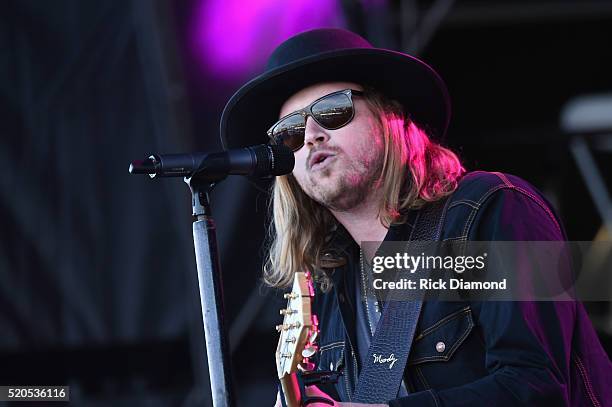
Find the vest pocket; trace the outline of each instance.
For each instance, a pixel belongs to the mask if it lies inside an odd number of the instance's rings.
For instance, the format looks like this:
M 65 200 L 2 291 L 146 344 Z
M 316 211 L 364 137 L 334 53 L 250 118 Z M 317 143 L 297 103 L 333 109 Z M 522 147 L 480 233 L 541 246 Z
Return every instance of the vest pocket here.
M 468 306 L 452 313 L 444 317 L 431 326 L 424 329 L 415 335 L 410 354 L 407 364 L 410 366 L 422 364 L 428 362 L 445 362 L 450 360 L 455 352 L 466 339 L 474 327 L 474 323 L 470 307 Z
M 344 349 L 345 341 L 337 341 L 336 342 L 332 342 L 320 346 L 318 352 L 318 361 L 317 370 L 325 370 L 336 371 L 340 369 L 344 366 Z

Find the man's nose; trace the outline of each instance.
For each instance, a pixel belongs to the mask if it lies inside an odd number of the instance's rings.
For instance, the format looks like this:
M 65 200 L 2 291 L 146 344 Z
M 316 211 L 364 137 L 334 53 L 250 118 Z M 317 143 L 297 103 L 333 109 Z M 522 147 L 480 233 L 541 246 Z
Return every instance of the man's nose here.
M 305 136 L 304 142 L 308 147 L 312 147 L 317 144 L 321 144 L 327 142 L 329 139 L 329 135 L 312 117 L 308 116 L 306 119 Z

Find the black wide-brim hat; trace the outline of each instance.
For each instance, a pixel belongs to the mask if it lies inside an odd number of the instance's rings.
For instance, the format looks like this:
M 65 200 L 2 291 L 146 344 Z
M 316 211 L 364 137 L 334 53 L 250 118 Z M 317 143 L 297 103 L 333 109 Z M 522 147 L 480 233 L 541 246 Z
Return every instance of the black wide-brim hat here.
M 411 119 L 427 131 L 430 136 L 437 140 L 443 140 L 449 124 L 451 109 L 447 88 L 440 76 L 429 66 L 415 57 L 398 52 L 374 47 L 359 35 L 342 29 L 317 29 L 302 33 L 290 38 L 278 46 L 269 58 L 265 72 L 245 84 L 230 98 L 223 111 L 220 124 L 221 141 L 225 149 L 236 148 L 268 142 L 267 130 L 278 120 L 282 104 L 292 95 L 303 88 L 317 83 L 334 81 L 351 82 L 372 87 L 388 97 L 400 102 Z

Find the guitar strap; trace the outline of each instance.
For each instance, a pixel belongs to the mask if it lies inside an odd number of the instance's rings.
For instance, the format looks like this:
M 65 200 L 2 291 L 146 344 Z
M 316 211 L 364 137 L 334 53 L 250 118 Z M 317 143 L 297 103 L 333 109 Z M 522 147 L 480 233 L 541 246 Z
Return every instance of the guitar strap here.
M 361 403 L 383 403 L 389 400 L 397 398 L 421 309 L 423 297 L 408 301 L 387 301 L 384 307 L 368 350 L 366 361 L 362 367 L 354 395 L 353 401 Z M 439 241 L 447 205 L 451 201 L 447 198 L 426 206 L 418 211 L 409 241 Z

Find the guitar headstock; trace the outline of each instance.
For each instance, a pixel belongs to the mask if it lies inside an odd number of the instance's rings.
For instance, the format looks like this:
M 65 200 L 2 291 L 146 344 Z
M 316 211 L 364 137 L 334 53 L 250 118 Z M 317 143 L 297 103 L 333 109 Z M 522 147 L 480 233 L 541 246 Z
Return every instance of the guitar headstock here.
M 312 283 L 312 278 L 309 272 L 295 272 L 292 291 L 283 296 L 288 300 L 286 308 L 279 311 L 284 316 L 283 323 L 276 327 L 280 335 L 276 353 L 277 372 L 279 379 L 301 370 L 312 370 L 313 366 L 308 359 L 316 353 L 317 349 L 315 343 L 318 332 L 318 324 L 317 317 L 312 314 L 312 300 L 314 296 L 314 291 Z

